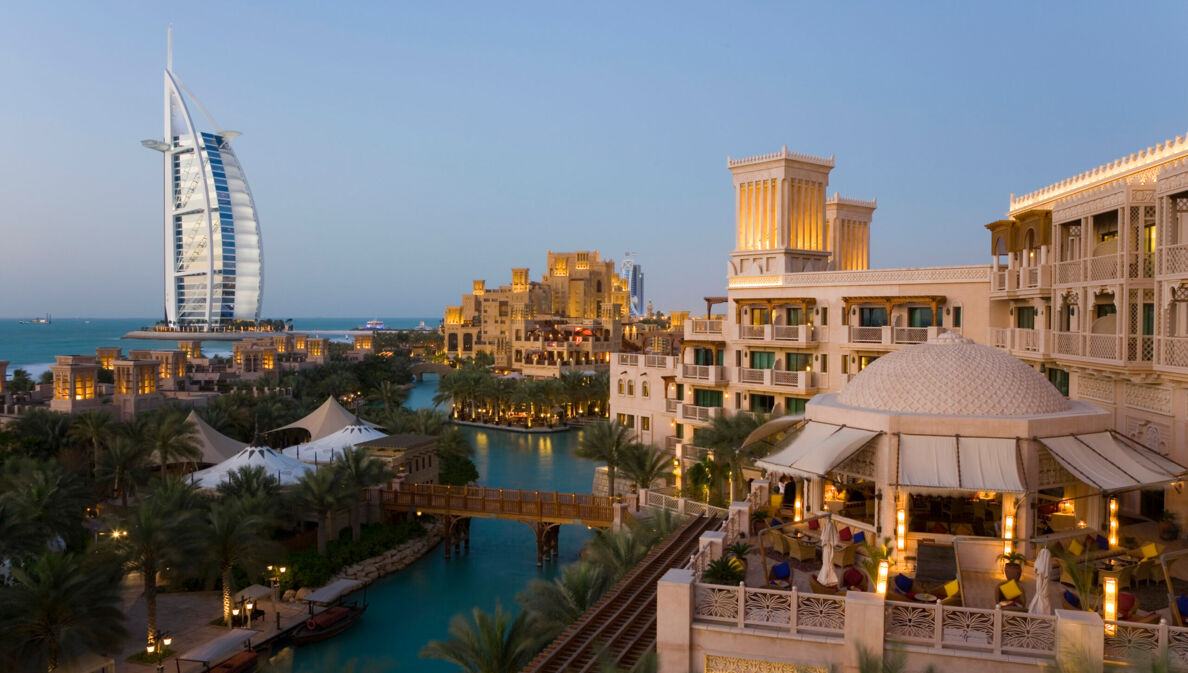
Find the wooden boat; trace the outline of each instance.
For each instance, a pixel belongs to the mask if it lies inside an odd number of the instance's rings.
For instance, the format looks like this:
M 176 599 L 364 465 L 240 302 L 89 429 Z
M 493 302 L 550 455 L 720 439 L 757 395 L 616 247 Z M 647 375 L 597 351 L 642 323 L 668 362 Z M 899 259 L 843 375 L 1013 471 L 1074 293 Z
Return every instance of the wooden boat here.
M 353 604 L 335 606 L 308 618 L 305 623 L 292 633 L 291 640 L 294 645 L 301 645 L 316 642 L 330 638 L 350 628 L 366 611 L 367 605 Z
M 258 657 L 257 653 L 253 650 L 246 650 L 235 655 L 221 663 L 209 669 L 211 673 L 247 673 L 255 669 Z

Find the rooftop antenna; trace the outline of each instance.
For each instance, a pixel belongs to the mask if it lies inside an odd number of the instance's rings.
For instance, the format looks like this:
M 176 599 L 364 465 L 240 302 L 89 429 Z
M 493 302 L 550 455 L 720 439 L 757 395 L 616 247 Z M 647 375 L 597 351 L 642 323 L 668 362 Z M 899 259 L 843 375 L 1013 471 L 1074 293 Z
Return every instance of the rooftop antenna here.
M 167 63 L 166 67 L 167 71 L 172 71 L 172 65 L 173 27 L 171 23 L 167 32 Z

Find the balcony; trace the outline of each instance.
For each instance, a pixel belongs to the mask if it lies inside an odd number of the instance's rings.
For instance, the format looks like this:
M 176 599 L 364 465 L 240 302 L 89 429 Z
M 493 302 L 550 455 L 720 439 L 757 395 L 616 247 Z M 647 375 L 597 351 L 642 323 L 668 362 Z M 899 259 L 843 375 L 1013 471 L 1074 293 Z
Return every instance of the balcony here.
M 1039 290 L 1051 288 L 1052 267 L 1048 265 L 1034 265 L 1019 268 L 1001 269 L 993 273 L 991 277 L 991 292 L 1009 292 L 1021 290 Z M 1078 260 L 1068 264 L 1079 264 Z
M 823 376 L 821 374 L 807 371 L 786 371 L 772 370 L 772 384 L 777 387 L 787 388 L 800 393 L 807 393 L 821 386 Z
M 682 420 L 708 423 L 721 414 L 723 408 L 719 407 L 705 407 L 688 404 L 681 404 L 679 414 Z
M 640 356 L 636 354 L 627 354 L 621 353 L 617 355 L 617 364 L 621 366 L 639 367 L 639 360 Z
M 771 340 L 771 325 L 738 325 L 738 338 L 742 340 Z
M 945 332 L 954 331 L 960 334 L 960 330 L 952 330 L 941 327 L 898 327 L 886 326 L 878 327 L 856 326 L 847 326 L 848 334 L 847 343 L 855 345 L 881 345 L 885 346 L 914 344 L 923 343 Z
M 728 380 L 726 373 L 726 368 L 721 366 L 712 366 L 684 364 L 681 370 L 681 376 L 685 379 L 708 383 L 710 385 L 716 385 L 725 384 Z
M 1170 367 L 1188 368 L 1188 337 L 1161 337 L 1159 349 L 1161 358 L 1160 364 Z
M 1052 332 L 1052 355 L 1058 355 L 1087 358 L 1097 360 L 1118 361 L 1122 355 L 1122 336 L 1113 334 L 1090 334 L 1067 332 Z
M 666 413 L 670 413 L 674 414 L 677 413 L 680 401 L 676 399 L 665 399 L 665 409 Z
M 673 356 L 659 355 L 644 355 L 644 367 L 651 369 L 674 369 L 676 365 L 676 358 Z
M 990 328 L 988 333 L 987 342 L 991 346 L 1023 356 L 1029 355 L 1048 355 L 1048 331 L 1024 328 Z
M 741 384 L 747 384 L 769 386 L 772 381 L 771 374 L 773 370 L 769 369 L 759 369 L 740 367 L 738 369 L 737 382 Z
M 684 340 L 723 341 L 725 337 L 725 321 L 720 319 L 695 319 L 686 321 L 684 329 Z
M 1188 244 L 1177 244 L 1160 248 L 1160 258 L 1159 273 L 1162 275 L 1175 275 L 1188 274 Z
M 772 325 L 772 338 L 777 341 L 793 342 L 789 345 L 807 345 L 827 340 L 827 328 L 804 324 L 805 325 Z

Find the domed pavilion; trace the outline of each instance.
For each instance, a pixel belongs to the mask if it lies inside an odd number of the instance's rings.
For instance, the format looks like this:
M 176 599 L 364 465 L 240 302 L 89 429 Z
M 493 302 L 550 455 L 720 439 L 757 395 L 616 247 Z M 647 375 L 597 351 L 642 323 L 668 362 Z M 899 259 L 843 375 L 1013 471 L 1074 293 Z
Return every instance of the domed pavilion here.
M 1081 527 L 1108 530 L 1107 498 L 1114 494 L 1177 481 L 1186 468 L 1112 430 L 1108 413 L 1088 403 L 1064 398 L 1041 373 L 1005 352 L 947 332 L 932 340 L 881 356 L 856 375 L 840 393 L 818 395 L 807 403 L 803 425 L 787 434 L 759 465 L 772 473 L 793 476 L 804 517 L 828 511 L 839 525 L 866 532 L 867 540 L 895 536 L 902 517 L 907 554 L 922 540 L 945 545 L 957 537 L 1010 538 L 1023 542 L 1049 533 Z

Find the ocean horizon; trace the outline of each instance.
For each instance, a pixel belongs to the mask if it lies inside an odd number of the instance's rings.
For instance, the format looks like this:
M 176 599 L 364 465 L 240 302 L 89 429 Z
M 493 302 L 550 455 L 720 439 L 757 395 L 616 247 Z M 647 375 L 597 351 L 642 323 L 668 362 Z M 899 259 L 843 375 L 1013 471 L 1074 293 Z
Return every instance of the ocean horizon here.
M 56 355 L 93 354 L 98 346 L 118 346 L 126 350 L 153 348 L 159 346 L 173 347 L 170 341 L 157 341 L 122 339 L 124 334 L 155 323 L 155 318 L 65 318 L 53 317 L 50 324 L 21 324 L 31 318 L 0 318 L 0 361 L 8 361 L 8 378 L 16 368 L 26 369 L 35 378 L 48 369 Z M 377 318 L 373 317 L 326 318 L 320 317 L 292 318 L 295 331 L 311 332 L 352 329 Z M 424 322 L 426 326 L 435 328 L 440 321 L 440 316 L 428 317 L 380 317 L 389 328 L 411 329 Z M 231 350 L 230 342 L 206 342 L 202 350 L 208 355 L 229 355 Z

